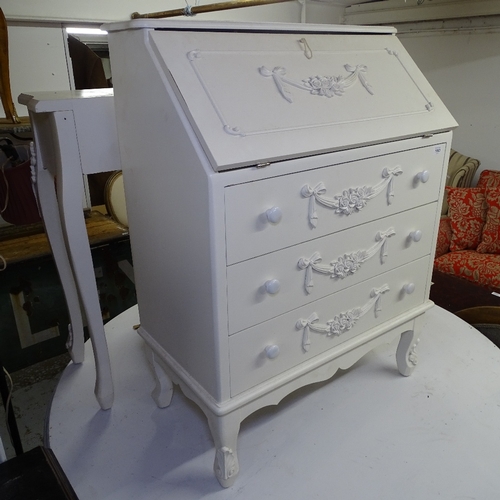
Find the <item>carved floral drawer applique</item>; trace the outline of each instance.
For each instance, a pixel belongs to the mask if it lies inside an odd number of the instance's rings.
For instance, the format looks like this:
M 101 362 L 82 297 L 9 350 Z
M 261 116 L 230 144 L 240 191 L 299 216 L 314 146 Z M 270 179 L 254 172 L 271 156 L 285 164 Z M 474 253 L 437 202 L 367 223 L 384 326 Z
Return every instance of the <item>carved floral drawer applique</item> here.
M 345 311 L 335 316 L 324 324 L 318 323 L 319 317 L 316 312 L 312 313 L 308 318 L 302 318 L 297 321 L 296 326 L 296 330 L 303 330 L 302 347 L 305 352 L 309 351 L 310 345 L 310 331 L 331 336 L 339 336 L 352 329 L 359 319 L 363 316 L 374 306 L 375 317 L 378 317 L 378 313 L 381 310 L 380 305 L 381 296 L 391 289 L 385 284 L 378 288 L 371 289 L 370 298 L 365 305 L 356 307 L 347 311 Z
M 365 186 L 345 189 L 340 195 L 336 195 L 332 198 L 325 196 L 327 190 L 323 182 L 318 183 L 314 188 L 307 184 L 302 187 L 301 194 L 304 198 L 309 198 L 309 223 L 313 228 L 317 228 L 318 218 L 315 203 L 316 201 L 326 207 L 335 209 L 336 214 L 348 216 L 356 212 L 360 211 L 367 206 L 368 201 L 380 194 L 387 186 L 387 204 L 390 205 L 394 196 L 394 178 L 404 173 L 399 165 L 391 169 L 385 167 L 382 172 L 382 180 L 374 186 Z
M 308 258 L 300 258 L 297 265 L 299 269 L 305 270 L 305 276 L 304 287 L 307 294 L 311 294 L 314 284 L 312 274 L 313 270 L 319 273 L 327 275 L 334 279 L 343 279 L 356 273 L 360 268 L 362 264 L 375 255 L 380 249 L 380 260 L 382 264 L 385 263 L 387 256 L 387 239 L 396 234 L 392 227 L 387 230 L 378 232 L 375 237 L 376 243 L 368 249 L 356 251 L 339 257 L 335 260 L 331 261 L 329 265 L 321 264 L 322 258 L 319 252 L 315 252 Z

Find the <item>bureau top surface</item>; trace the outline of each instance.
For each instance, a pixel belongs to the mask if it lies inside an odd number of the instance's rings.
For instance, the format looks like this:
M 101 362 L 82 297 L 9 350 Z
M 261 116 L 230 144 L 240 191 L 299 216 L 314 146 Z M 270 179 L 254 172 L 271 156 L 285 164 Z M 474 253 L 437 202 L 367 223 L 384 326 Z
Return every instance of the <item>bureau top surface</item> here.
M 136 29 L 155 29 L 191 31 L 197 31 L 201 30 L 205 31 L 264 32 L 327 33 L 379 33 L 392 34 L 396 33 L 396 29 L 392 27 L 319 24 L 290 23 L 268 22 L 259 23 L 226 21 L 211 21 L 176 19 L 151 19 L 143 18 L 120 22 L 110 23 L 103 25 L 103 29 L 109 32 Z
M 157 22 L 147 21 L 110 25 L 110 40 L 111 58 L 122 49 L 123 42 L 113 43 L 114 37 L 132 36 L 140 28 L 146 28 L 146 35 L 134 39 L 134 43 L 144 43 L 157 71 L 171 88 L 214 170 L 218 171 L 357 147 L 453 129 L 456 123 L 394 34 L 394 30 L 385 28 L 367 29 L 363 27 L 274 24 Z M 132 61 L 142 52 L 131 50 L 125 54 L 125 78 L 144 78 L 144 87 L 154 75 L 133 76 L 136 69 Z M 116 99 L 123 99 L 124 106 L 131 99 L 152 99 L 159 103 L 167 96 L 149 92 L 139 96 L 121 94 L 117 90 Z

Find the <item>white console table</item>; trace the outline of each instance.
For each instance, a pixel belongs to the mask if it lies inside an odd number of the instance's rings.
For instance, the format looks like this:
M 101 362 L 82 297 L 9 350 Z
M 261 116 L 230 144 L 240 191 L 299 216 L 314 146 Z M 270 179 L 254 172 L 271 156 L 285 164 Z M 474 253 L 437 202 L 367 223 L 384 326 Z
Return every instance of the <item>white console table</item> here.
M 335 375 L 336 380 L 305 387 L 287 397 L 276 407 L 267 407 L 252 415 L 242 423 L 239 446 L 240 461 L 243 465 L 238 482 L 231 488 L 221 489 L 212 473 L 213 443 L 202 411 L 176 388 L 169 409 L 158 409 L 148 394 L 155 382 L 148 369 L 142 341 L 132 327 L 139 321 L 135 306 L 105 325 L 114 376 L 116 400 L 111 412 L 101 412 L 90 392 L 94 375 L 92 362 L 67 367 L 56 390 L 48 423 L 49 443 L 81 500 L 143 500 L 163 498 L 200 499 L 314 498 L 365 499 L 497 498 L 500 487 L 497 452 L 500 448 L 500 350 L 477 331 L 453 315 L 436 306 L 426 313 L 419 347 L 420 363 L 411 377 L 402 378 L 395 369 L 394 346 L 380 346 L 360 360 L 353 368 Z
M 34 156 L 35 167 L 34 173 L 39 206 L 65 294 L 71 323 L 70 328 L 69 349 L 74 363 L 81 363 L 84 358 L 84 318 L 86 321 L 93 346 L 97 373 L 95 392 L 98 402 L 103 409 L 109 409 L 113 401 L 113 387 L 109 359 L 94 273 L 91 253 L 86 231 L 82 206 L 84 191 L 84 175 L 121 169 L 114 114 L 113 90 L 109 89 L 91 90 L 51 92 L 41 92 L 19 95 L 19 103 L 27 105 L 34 134 L 35 147 Z

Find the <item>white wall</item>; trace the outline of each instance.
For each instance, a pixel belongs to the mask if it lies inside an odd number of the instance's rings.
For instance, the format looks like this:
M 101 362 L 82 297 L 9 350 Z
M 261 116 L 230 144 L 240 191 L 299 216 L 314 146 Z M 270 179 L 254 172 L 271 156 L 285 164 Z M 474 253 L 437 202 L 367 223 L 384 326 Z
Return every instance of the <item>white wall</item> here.
M 26 116 L 28 111 L 17 103 L 17 96 L 22 92 L 38 90 L 38 91 L 53 90 L 66 90 L 70 88 L 70 80 L 69 71 L 66 60 L 66 45 L 61 27 L 45 26 L 35 27 L 17 26 L 8 26 L 9 41 L 10 77 L 13 100 L 19 115 Z
M 403 34 L 399 36 L 403 44 L 460 125 L 454 134 L 453 147 L 462 153 L 476 158 L 481 161 L 480 171 L 484 169 L 500 170 L 500 28 L 485 30 L 463 31 L 448 33 Z

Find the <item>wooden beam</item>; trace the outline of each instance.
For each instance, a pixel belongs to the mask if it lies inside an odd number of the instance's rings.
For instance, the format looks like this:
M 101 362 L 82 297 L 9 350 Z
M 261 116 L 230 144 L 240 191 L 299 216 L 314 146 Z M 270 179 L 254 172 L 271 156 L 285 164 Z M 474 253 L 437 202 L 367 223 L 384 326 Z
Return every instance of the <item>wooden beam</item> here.
M 232 1 L 223 2 L 212 4 L 201 5 L 158 12 L 142 14 L 135 12 L 131 15 L 131 19 L 144 18 L 165 18 L 183 16 L 194 16 L 195 14 L 240 8 L 287 2 L 292 0 L 234 0 Z

